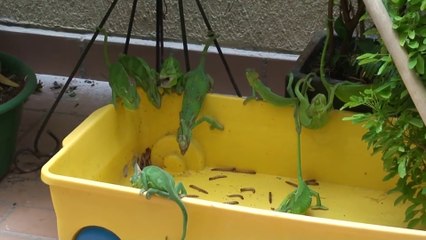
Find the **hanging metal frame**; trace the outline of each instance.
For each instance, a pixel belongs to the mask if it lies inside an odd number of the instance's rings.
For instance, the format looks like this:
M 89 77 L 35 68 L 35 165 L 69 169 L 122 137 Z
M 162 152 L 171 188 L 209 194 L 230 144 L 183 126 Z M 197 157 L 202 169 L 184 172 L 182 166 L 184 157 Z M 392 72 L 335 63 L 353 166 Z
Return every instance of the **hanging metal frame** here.
M 40 169 L 48 159 L 54 155 L 60 148 L 60 140 L 49 130 L 47 130 L 47 134 L 55 141 L 55 148 L 49 153 L 42 153 L 39 148 L 40 139 L 58 105 L 85 59 L 87 55 L 110 16 L 118 1 L 119 0 L 113 0 L 108 9 L 79 58 L 69 76 L 51 107 L 48 111 L 41 125 L 36 134 L 33 145 L 33 149 L 27 148 L 16 151 L 14 165 L 17 170 L 22 173 L 32 172 Z M 164 11 L 165 0 L 156 0 L 156 70 L 159 71 L 164 58 L 164 29 L 163 22 L 165 14 Z M 191 70 L 190 64 L 184 11 L 183 0 L 178 0 L 180 23 L 185 65 L 185 69 L 187 72 Z M 237 96 L 241 97 L 242 96 L 233 76 L 229 66 L 221 49 L 219 42 L 215 38 L 214 43 L 228 76 Z M 124 54 L 128 53 L 137 6 L 139 0 L 133 0 L 123 52 Z M 30 154 L 43 161 L 40 165 L 32 169 L 24 169 L 19 166 L 19 157 L 25 154 Z M 213 31 L 206 14 L 199 0 L 195 0 L 199 11 L 206 27 L 209 32 L 213 32 Z

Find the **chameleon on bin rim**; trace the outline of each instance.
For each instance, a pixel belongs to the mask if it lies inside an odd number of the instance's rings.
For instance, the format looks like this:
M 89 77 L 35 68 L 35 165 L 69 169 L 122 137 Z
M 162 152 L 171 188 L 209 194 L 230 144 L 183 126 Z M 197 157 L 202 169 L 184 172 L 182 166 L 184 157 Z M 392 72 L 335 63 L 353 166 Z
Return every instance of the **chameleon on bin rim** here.
M 115 106 L 120 98 L 126 108 L 133 110 L 139 108 L 140 98 L 135 86 L 142 87 L 152 105 L 159 109 L 161 105 L 161 96 L 157 84 L 157 72 L 149 66 L 149 64 L 139 57 L 121 54 L 116 62 L 111 63 L 108 52 L 108 36 L 105 30 L 101 29 L 104 35 L 104 47 L 103 52 L 105 61 L 108 67 L 109 73 L 109 82 L 112 92 L 112 101 Z
M 217 37 L 214 33 L 208 33 L 208 39 L 201 54 L 201 58 L 198 66 L 185 74 L 184 79 L 185 84 L 182 103 L 182 108 L 179 117 L 179 126 L 177 136 L 177 140 L 182 155 L 184 155 L 189 147 L 192 136 L 192 131 L 195 127 L 203 122 L 207 122 L 210 126 L 211 129 L 215 129 L 224 130 L 223 126 L 213 118 L 209 116 L 204 116 L 197 118 L 203 105 L 203 102 L 207 93 L 211 90 L 213 83 L 213 79 L 205 71 L 205 64 L 207 52 L 208 49 L 211 44 Z
M 169 199 L 173 201 L 178 205 L 181 210 L 183 218 L 183 228 L 181 238 L 183 240 L 185 239 L 186 235 L 188 216 L 187 211 L 183 203 L 180 198 L 181 195 L 186 196 L 187 192 L 184 186 L 181 182 L 175 184 L 174 178 L 167 172 L 161 168 L 153 165 L 147 166 L 141 170 L 137 163 L 135 161 L 134 166 L 134 173 L 130 180 L 132 186 L 141 189 L 141 194 L 145 193 L 146 198 L 149 199 L 154 195 L 157 195 Z

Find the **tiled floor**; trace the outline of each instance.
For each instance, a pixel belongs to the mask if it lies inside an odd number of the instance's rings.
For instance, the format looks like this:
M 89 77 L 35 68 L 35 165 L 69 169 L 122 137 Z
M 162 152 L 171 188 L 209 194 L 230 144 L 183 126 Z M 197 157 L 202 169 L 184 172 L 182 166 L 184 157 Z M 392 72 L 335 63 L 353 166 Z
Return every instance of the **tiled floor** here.
M 40 179 L 40 171 L 24 174 L 20 174 L 12 170 L 0 183 L 0 240 L 50 240 L 57 239 L 56 219 L 50 197 L 49 188 Z M 110 100 L 110 91 L 107 82 L 89 81 L 75 78 L 70 85 L 76 87 L 74 91 L 66 93 L 46 128 L 51 131 L 61 140 L 92 112 L 101 106 L 108 104 Z M 54 82 L 61 84 L 65 83 L 66 78 L 43 75 L 38 75 L 44 86 L 41 93 L 33 94 L 24 106 L 24 112 L 18 138 L 17 150 L 31 148 L 37 131 L 47 111 L 53 103 L 60 90 L 54 88 Z M 39 146 L 40 151 L 49 152 L 54 148 L 53 142 L 43 133 Z M 22 167 L 34 167 L 42 162 L 24 155 L 20 159 Z

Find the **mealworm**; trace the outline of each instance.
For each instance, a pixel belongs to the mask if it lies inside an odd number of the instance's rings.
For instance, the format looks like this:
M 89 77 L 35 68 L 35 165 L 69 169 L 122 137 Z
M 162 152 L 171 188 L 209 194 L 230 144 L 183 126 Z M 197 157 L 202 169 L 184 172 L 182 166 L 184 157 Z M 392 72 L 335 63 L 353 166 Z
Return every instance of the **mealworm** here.
M 189 187 L 194 189 L 198 191 L 203 193 L 207 194 L 209 193 L 205 190 L 201 188 L 194 185 L 189 185 Z
M 272 192 L 269 192 L 269 203 L 272 204 Z
M 243 187 L 245 188 L 240 188 L 240 192 L 252 191 L 250 192 L 254 193 L 256 192 L 255 189 L 256 188 L 248 187 Z
M 210 181 L 222 178 L 226 178 L 228 176 L 224 175 L 215 175 L 217 176 L 209 177 L 209 179 Z
M 229 201 L 227 202 L 223 202 L 223 203 L 227 204 L 236 205 L 240 203 L 237 201 Z
M 241 199 L 242 200 L 244 200 L 244 197 L 240 194 L 230 194 L 226 196 L 229 197 L 237 197 Z
M 187 194 L 189 195 L 185 195 L 185 197 L 193 198 L 197 198 L 200 196 L 193 194 Z
M 298 187 L 299 186 L 295 183 L 288 181 L 286 181 L 284 182 L 294 187 Z
M 215 168 L 212 168 L 211 171 L 222 171 L 231 172 L 235 171 L 236 168 L 234 167 L 219 167 Z
M 235 169 L 234 172 L 241 173 L 252 174 L 256 174 L 256 171 L 255 170 L 247 169 Z
M 308 185 L 313 185 L 317 186 L 320 184 L 315 180 L 317 179 L 307 179 L 309 180 L 305 180 L 305 183 Z

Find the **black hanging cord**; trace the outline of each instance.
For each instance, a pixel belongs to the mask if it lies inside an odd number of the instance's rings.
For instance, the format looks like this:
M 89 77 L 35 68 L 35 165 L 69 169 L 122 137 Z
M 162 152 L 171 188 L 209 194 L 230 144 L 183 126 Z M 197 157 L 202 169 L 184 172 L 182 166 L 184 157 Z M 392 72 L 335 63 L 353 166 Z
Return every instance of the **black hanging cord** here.
M 68 79 L 62 88 L 60 92 L 44 119 L 36 135 L 34 142 L 34 150 L 30 149 L 25 149 L 17 151 L 15 158 L 15 167 L 22 173 L 35 171 L 41 168 L 41 165 L 34 169 L 28 170 L 21 169 L 19 166 L 19 161 L 18 157 L 23 154 L 31 154 L 36 157 L 40 159 L 45 158 L 47 162 L 47 160 L 55 153 L 59 150 L 60 146 L 60 141 L 51 131 L 47 131 L 48 135 L 55 141 L 56 145 L 53 152 L 46 154 L 41 153 L 38 147 L 39 142 L 41 135 L 46 127 L 48 122 L 60 101 L 70 84 L 76 73 L 80 67 L 102 28 L 109 17 L 116 4 L 119 0 L 114 0 L 111 4 L 108 10 L 98 26 L 95 31 L 91 39 L 78 60 Z
M 184 54 L 185 65 L 187 73 L 189 70 L 190 72 L 189 52 L 188 49 L 187 37 L 186 33 L 185 20 L 184 15 L 183 4 L 182 0 L 178 0 L 179 10 L 180 21 L 182 38 Z
M 128 27 L 125 44 L 123 53 L 126 54 L 128 53 L 128 50 L 131 36 L 134 20 L 134 18 L 136 11 L 138 0 L 134 0 L 133 3 L 131 11 L 131 13 L 129 21 Z
M 162 61 L 163 63 L 164 49 L 163 26 L 163 19 L 164 15 L 163 8 L 163 1 L 161 0 L 157 0 L 156 3 L 156 68 L 157 72 L 160 72 L 161 66 Z
M 238 87 L 234 79 L 228 64 L 223 54 L 220 46 L 217 40 L 218 39 L 214 39 L 214 42 L 220 57 L 223 63 L 230 80 L 233 87 L 236 93 L 239 97 L 243 97 L 242 96 Z M 201 14 L 205 24 L 209 32 L 213 32 L 213 30 L 210 24 L 202 6 L 199 0 L 195 0 L 199 10 Z

